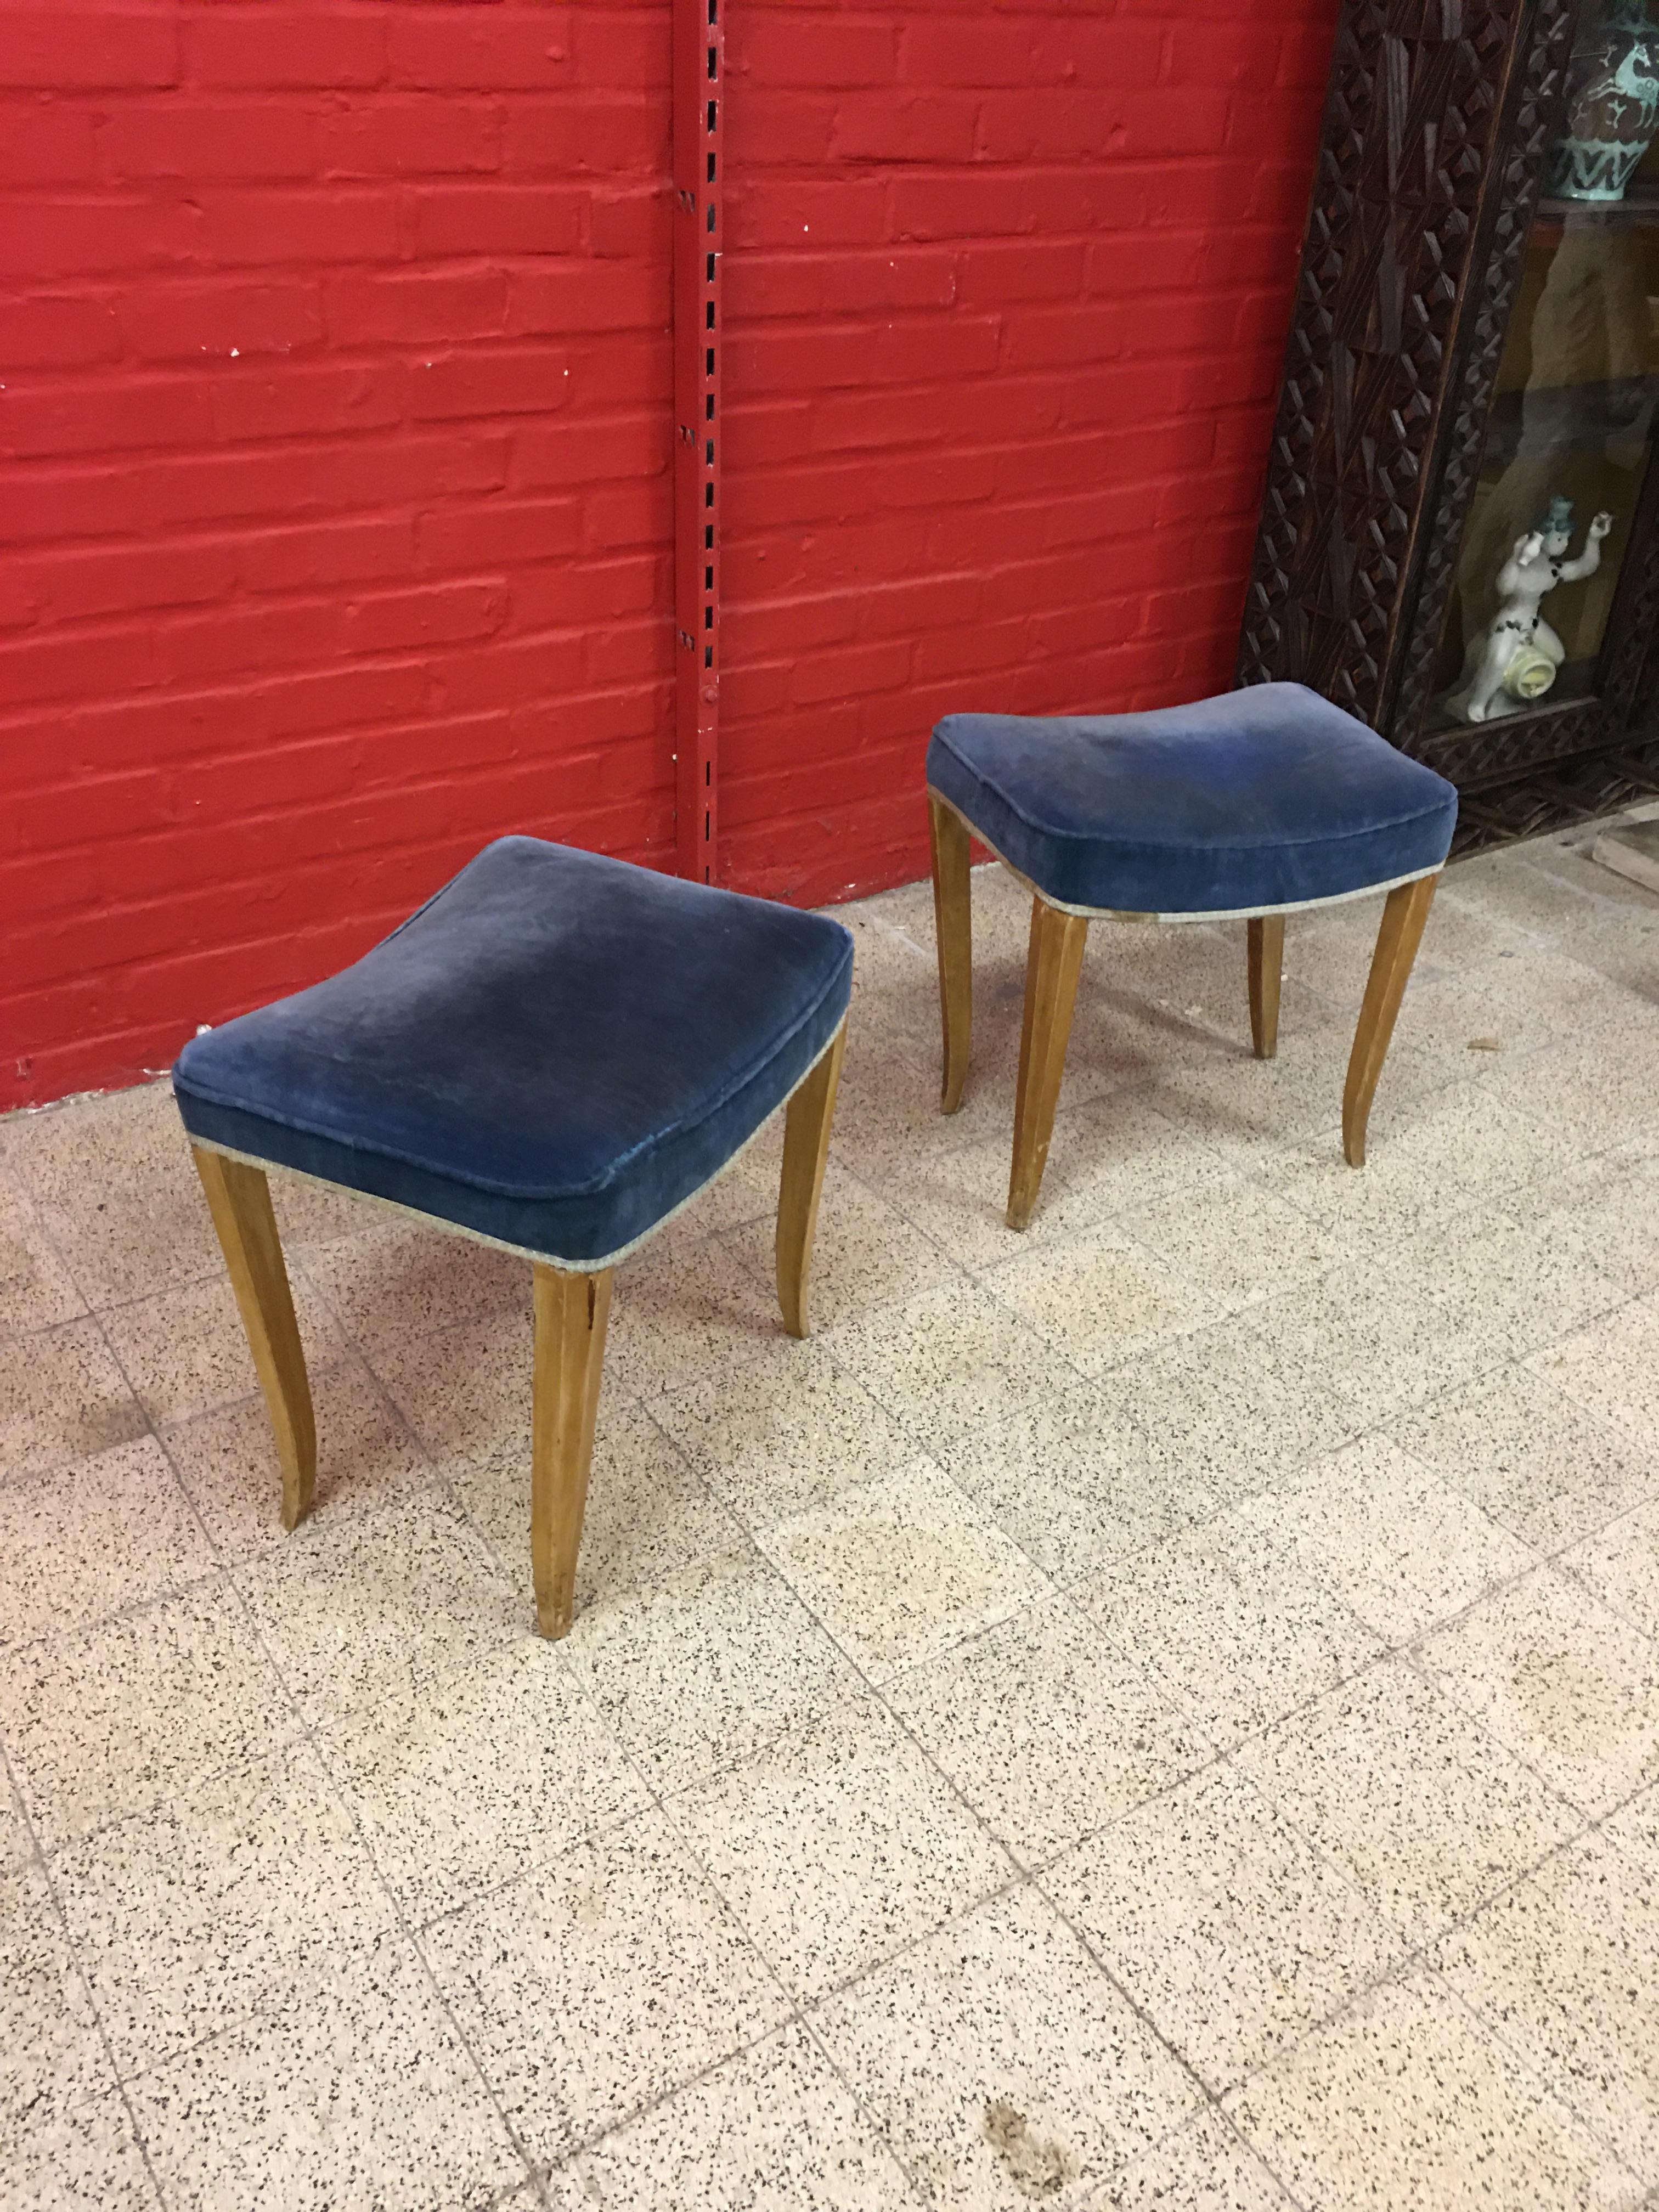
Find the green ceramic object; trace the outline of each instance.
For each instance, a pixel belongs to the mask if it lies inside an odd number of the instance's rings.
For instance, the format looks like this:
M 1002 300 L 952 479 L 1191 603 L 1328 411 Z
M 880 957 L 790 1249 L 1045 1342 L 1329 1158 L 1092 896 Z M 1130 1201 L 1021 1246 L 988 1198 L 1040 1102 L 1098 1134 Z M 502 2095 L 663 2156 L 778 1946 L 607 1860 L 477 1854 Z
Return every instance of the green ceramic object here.
M 1592 10 L 1573 50 L 1569 81 L 1566 135 L 1551 148 L 1546 167 L 1546 193 L 1596 204 L 1620 201 L 1659 127 L 1659 32 L 1644 0 L 1613 0 L 1604 11 Z

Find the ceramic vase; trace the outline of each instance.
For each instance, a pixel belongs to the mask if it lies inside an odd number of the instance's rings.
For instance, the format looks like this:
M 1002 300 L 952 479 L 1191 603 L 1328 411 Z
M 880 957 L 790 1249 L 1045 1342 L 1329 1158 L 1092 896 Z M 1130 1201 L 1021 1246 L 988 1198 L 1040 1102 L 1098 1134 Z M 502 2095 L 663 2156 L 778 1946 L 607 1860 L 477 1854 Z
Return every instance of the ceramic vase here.
M 1593 204 L 1619 202 L 1659 128 L 1659 33 L 1644 0 L 1611 0 L 1604 12 L 1592 9 L 1573 51 L 1569 74 L 1566 135 L 1552 146 L 1547 161 L 1544 189 L 1547 194 Z

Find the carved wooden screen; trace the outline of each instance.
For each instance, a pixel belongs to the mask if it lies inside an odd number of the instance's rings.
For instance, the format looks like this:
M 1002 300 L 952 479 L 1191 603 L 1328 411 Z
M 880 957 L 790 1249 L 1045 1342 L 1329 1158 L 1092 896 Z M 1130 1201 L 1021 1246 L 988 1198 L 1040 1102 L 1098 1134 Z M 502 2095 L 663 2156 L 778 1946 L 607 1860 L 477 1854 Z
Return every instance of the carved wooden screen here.
M 1528 146 L 1535 137 L 1556 21 L 1568 19 L 1567 0 L 1347 0 L 1339 28 L 1321 154 L 1241 647 L 1239 681 L 1295 678 L 1381 728 L 1388 714 L 1425 540 L 1442 431 L 1459 392 L 1462 328 L 1477 298 L 1502 338 L 1508 301 L 1492 297 L 1491 248 L 1507 245 L 1510 274 L 1536 185 L 1536 160 L 1518 195 L 1504 155 L 1513 131 Z M 1436 521 L 1455 548 L 1457 518 L 1436 502 Z M 1514 241 L 1496 237 L 1509 194 Z

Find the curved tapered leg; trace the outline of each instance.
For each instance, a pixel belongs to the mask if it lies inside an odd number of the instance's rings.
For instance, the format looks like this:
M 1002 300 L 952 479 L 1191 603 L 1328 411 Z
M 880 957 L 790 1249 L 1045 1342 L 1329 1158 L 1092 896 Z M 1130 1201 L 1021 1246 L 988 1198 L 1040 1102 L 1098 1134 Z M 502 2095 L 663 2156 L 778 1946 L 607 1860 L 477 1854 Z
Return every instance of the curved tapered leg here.
M 969 1065 L 971 1036 L 971 906 L 969 830 L 959 816 L 941 800 L 929 793 L 933 872 L 944 1044 L 941 1111 L 951 1115 L 960 1107 Z
M 538 1626 L 544 1636 L 556 1639 L 568 1633 L 573 1619 L 576 1568 L 586 1504 L 612 1282 L 612 1270 L 590 1274 L 569 1273 L 539 1261 L 534 1265 L 534 1368 L 533 1374 L 532 1554 Z
M 1372 1101 L 1438 879 L 1431 875 L 1395 889 L 1387 898 L 1350 1060 L 1344 1094 L 1343 1133 L 1345 1155 L 1350 1165 L 1361 1168 L 1365 1162 L 1367 1127 Z
M 776 1279 L 780 1304 L 787 1333 L 799 1339 L 808 1335 L 807 1291 L 817 1214 L 847 1033 L 845 1020 L 833 1042 L 789 1098 L 786 1114 L 785 1141 L 775 1239 Z
M 1034 897 L 1016 1108 L 1013 1153 L 1006 1218 L 1010 1227 L 1022 1231 L 1028 1225 L 1045 1170 L 1073 1011 L 1079 974 L 1088 930 L 1088 918 L 1064 913 Z
M 216 1228 L 273 1428 L 283 1479 L 282 1518 L 284 1528 L 292 1531 L 311 1510 L 314 1497 L 316 1456 L 314 1418 L 301 1345 L 265 1173 L 258 1167 L 192 1146 L 194 1159 Z
M 1249 995 L 1253 1048 L 1257 1059 L 1272 1059 L 1276 1052 L 1283 961 L 1285 917 L 1281 915 L 1253 917 L 1247 923 Z

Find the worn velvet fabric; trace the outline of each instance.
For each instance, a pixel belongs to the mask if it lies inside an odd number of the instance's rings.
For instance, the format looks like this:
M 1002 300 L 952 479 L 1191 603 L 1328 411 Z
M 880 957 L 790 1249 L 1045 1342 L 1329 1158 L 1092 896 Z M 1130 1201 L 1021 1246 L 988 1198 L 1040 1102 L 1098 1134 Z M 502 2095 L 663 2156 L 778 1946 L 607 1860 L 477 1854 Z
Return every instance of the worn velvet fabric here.
M 849 1001 L 854 944 L 836 921 L 521 836 L 494 842 L 386 940 L 337 976 L 196 1038 L 173 1072 L 179 1107 L 191 1136 L 373 1194 L 570 1265 L 600 1261 L 640 1237 L 714 1174 L 786 1098 L 836 1034 Z
M 935 729 L 927 757 L 927 780 L 1010 864 L 1049 898 L 1066 907 L 1174 915 L 1268 909 L 1328 898 L 1436 869 L 1448 854 L 1458 805 L 1455 787 L 1322 696 L 1298 684 L 1275 682 L 1176 708 L 1118 716 L 1031 718 L 968 714 L 948 716 Z

